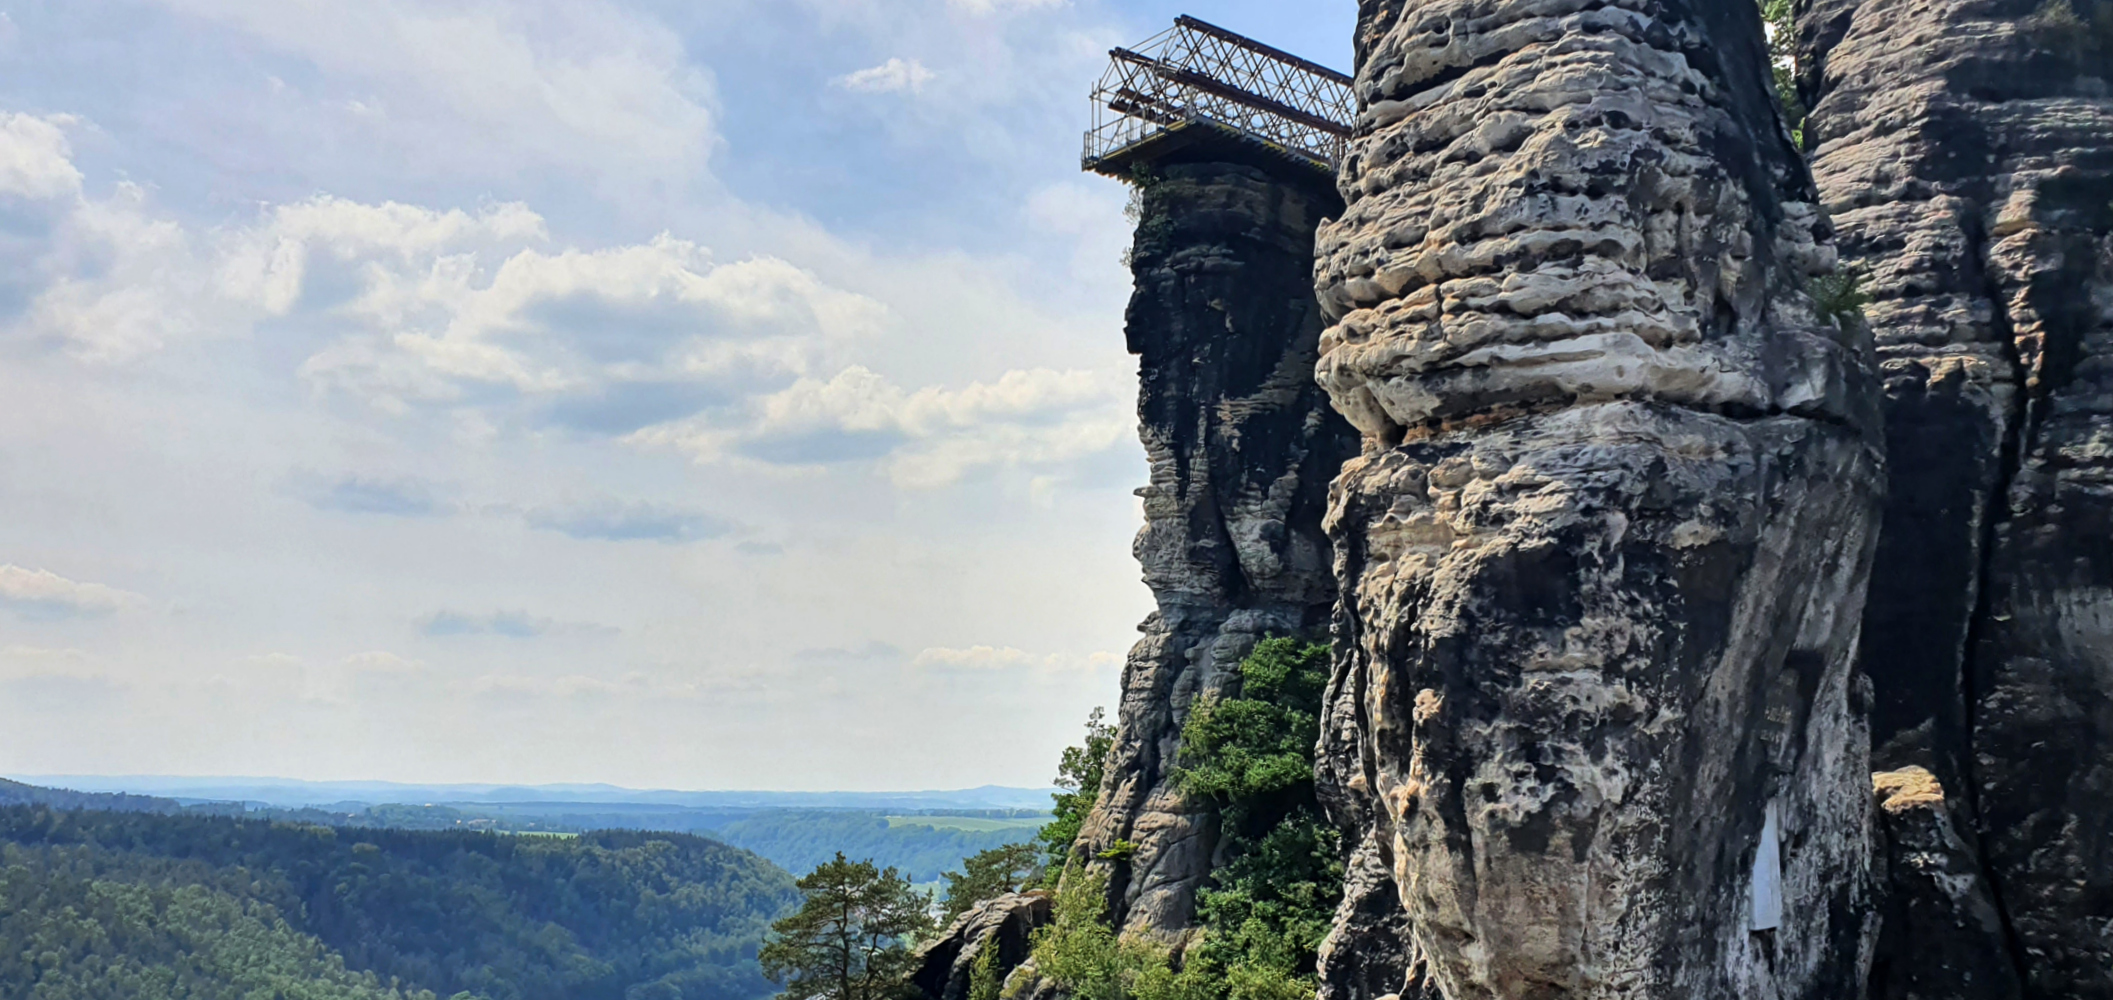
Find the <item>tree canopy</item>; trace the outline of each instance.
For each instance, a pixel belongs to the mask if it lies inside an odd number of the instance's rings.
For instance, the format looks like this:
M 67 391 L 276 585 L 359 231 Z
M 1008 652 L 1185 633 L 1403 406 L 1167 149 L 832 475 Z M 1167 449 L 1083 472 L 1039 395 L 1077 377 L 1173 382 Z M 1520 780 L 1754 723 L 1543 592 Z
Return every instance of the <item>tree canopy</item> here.
M 1020 843 L 984 851 L 966 859 L 961 872 L 947 872 L 942 922 L 950 923 L 979 903 L 1009 893 L 1018 891 L 1039 880 L 1044 870 L 1043 850 L 1035 843 Z
M 705 839 L 675 834 L 600 833 L 568 838 L 385 830 L 347 830 L 202 816 L 72 811 L 20 806 L 0 808 L 0 984 L 25 984 L 25 1000 L 91 1000 L 165 996 L 190 1000 L 261 996 L 303 1000 L 368 1000 L 463 995 L 469 1000 L 756 1000 L 771 993 L 756 956 L 768 922 L 796 902 L 792 878 L 750 853 Z
M 764 973 L 784 986 L 785 1000 L 894 1000 L 910 993 L 906 978 L 914 961 L 908 946 L 932 927 L 926 901 L 895 868 L 878 868 L 870 861 L 849 862 L 841 852 L 796 883 L 806 898 L 798 911 L 772 924 L 771 939 L 762 948 L 760 958 Z

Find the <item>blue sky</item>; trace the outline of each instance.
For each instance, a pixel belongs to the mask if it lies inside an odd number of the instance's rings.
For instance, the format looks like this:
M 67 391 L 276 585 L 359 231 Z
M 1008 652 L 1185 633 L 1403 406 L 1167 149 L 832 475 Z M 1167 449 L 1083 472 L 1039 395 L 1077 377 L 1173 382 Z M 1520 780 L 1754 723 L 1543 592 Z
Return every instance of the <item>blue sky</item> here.
M 1347 69 L 1354 4 L 1065 0 L 34 0 L 0 7 L 0 760 L 0 773 L 154 773 L 502 782 L 598 781 L 655 787 L 888 789 L 1043 783 L 1091 706 L 1113 704 L 1121 659 L 1150 603 L 1129 553 L 1144 470 L 1131 413 L 1134 365 L 1121 349 L 1123 192 L 1075 168 L 1087 92 L 1110 46 L 1140 41 L 1185 11 Z

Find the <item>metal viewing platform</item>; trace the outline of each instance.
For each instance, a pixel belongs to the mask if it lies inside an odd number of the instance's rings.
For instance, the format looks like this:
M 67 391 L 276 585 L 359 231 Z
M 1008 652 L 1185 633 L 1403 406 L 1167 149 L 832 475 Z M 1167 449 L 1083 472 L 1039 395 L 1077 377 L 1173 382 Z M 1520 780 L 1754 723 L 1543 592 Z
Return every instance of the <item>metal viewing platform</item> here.
M 1343 157 L 1355 109 L 1349 76 L 1188 16 L 1181 16 L 1174 27 L 1135 47 L 1111 49 L 1111 66 L 1093 90 L 1094 126 L 1086 133 L 1083 166 L 1087 170 L 1123 178 L 1136 168 L 1204 143 L 1218 148 L 1214 152 L 1322 171 L 1331 181 Z

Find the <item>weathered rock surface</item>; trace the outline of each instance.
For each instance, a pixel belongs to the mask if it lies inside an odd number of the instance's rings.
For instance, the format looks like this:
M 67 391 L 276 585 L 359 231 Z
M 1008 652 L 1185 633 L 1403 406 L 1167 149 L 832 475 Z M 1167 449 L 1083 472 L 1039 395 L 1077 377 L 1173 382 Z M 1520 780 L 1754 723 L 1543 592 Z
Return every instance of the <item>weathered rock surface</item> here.
M 955 920 L 940 937 L 918 949 L 918 965 L 909 983 L 930 1000 L 967 1000 L 977 964 L 987 950 L 993 949 L 992 981 L 1001 983 L 1029 957 L 1032 931 L 1053 920 L 1052 901 L 1046 892 L 1010 893 L 978 904 Z
M 1339 906 L 1330 933 L 1320 946 L 1317 966 L 1320 1000 L 1370 1000 L 1400 991 L 1417 963 L 1406 912 L 1401 907 L 1385 847 L 1374 830 L 1364 829 L 1363 842 L 1356 847 L 1346 865 L 1344 898 Z
M 1747 0 L 1371 0 L 1360 24 L 1360 127 L 1341 181 L 1347 209 L 1321 236 L 1317 287 L 1331 319 L 1317 376 L 1365 444 L 1334 486 L 1329 517 L 1342 593 L 1321 782 L 1339 808 L 1369 815 L 1429 982 L 1451 999 L 1855 997 L 1863 984 L 1874 927 L 1867 735 L 1853 661 L 1883 475 L 1869 343 L 1820 318 L 1808 286 L 1834 259 L 1807 172 L 1771 105 L 1759 13 Z
M 1981 849 L 2032 997 L 2113 997 L 2113 546 L 2113 366 L 2113 98 L 2113 4 L 2084 0 L 1815 0 L 1800 15 L 1801 87 L 1814 110 L 1807 130 L 1820 192 L 1840 229 L 1843 258 L 1865 271 L 1884 382 L 1892 487 L 1864 632 L 1863 658 L 1876 686 L 1873 726 L 1879 767 L 1926 766 L 1947 787 L 1976 793 L 1951 799 L 1966 842 Z M 1940 940 L 1917 952 L 1882 956 L 1888 968 L 1915 968 L 1945 961 Z
M 1886 864 L 1886 887 L 1881 934 L 1872 975 L 1872 1000 L 1966 1000 L 2015 1000 L 2022 995 L 2018 972 L 2006 947 L 2001 917 L 1981 872 L 1979 853 L 1959 832 L 1962 827 L 1941 783 L 1926 768 L 1914 766 L 1873 775 L 1880 820 L 1881 852 Z
M 1134 548 L 1159 605 L 1127 660 L 1115 743 L 1100 797 L 1081 834 L 1077 853 L 1109 871 L 1112 916 L 1128 932 L 1172 936 L 1192 925 L 1196 890 L 1210 871 L 1220 841 L 1215 811 L 1168 784 L 1182 724 L 1195 697 L 1224 694 L 1254 643 L 1272 634 L 1317 634 L 1325 629 L 1335 593 L 1327 540 L 1320 526 L 1329 481 L 1356 447 L 1356 434 L 1330 410 L 1312 375 L 1322 323 L 1311 280 L 1314 227 L 1340 206 L 1324 178 L 1285 177 L 1230 163 L 1166 164 L 1144 193 L 1133 260 L 1136 290 L 1127 314 L 1128 347 L 1140 360 L 1140 430 L 1151 466 L 1150 484 L 1141 490 L 1146 522 Z

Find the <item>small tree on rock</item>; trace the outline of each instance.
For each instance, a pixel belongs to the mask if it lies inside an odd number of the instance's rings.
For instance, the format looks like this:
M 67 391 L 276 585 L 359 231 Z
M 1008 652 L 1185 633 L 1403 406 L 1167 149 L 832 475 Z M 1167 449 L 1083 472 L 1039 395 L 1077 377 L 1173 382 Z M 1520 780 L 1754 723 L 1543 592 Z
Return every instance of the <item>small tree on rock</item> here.
M 1044 868 L 1043 849 L 1038 843 L 1029 842 L 1007 845 L 983 851 L 965 860 L 963 872 L 949 872 L 944 875 L 947 883 L 943 922 L 950 923 L 979 903 L 1019 890 L 1040 878 Z
M 905 979 L 914 962 L 908 945 L 932 927 L 926 900 L 895 868 L 878 869 L 871 861 L 849 862 L 840 851 L 833 861 L 825 863 L 797 882 L 806 899 L 799 911 L 773 924 L 771 937 L 758 955 L 765 975 L 784 985 L 783 1000 L 897 1000 L 911 991 Z

